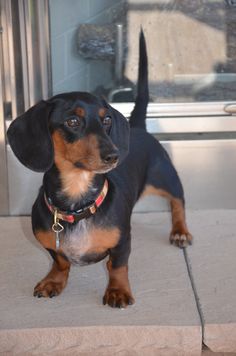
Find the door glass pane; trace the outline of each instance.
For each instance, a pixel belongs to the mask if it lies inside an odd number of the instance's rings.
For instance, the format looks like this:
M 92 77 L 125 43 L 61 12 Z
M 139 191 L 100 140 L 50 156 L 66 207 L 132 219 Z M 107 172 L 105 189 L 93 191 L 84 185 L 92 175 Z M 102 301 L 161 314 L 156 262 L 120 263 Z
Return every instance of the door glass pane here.
M 127 35 L 129 52 L 125 72 L 128 79 L 135 83 L 137 72 L 137 36 L 141 24 L 144 29 L 147 39 L 149 62 L 149 70 L 150 92 L 153 101 L 164 102 L 225 101 L 236 100 L 236 0 L 178 0 L 174 1 L 162 0 L 145 1 L 129 0 L 128 17 L 128 30 Z
M 78 11 L 68 5 L 66 1 L 62 2 L 49 0 L 50 12 L 53 90 L 54 94 L 65 91 L 80 90 L 88 91 L 108 96 L 110 101 L 133 101 L 133 89 L 137 81 L 138 58 L 138 38 L 140 26 L 143 27 L 146 37 L 149 61 L 149 76 L 151 100 L 155 102 L 189 102 L 228 101 L 236 99 L 236 0 L 93 0 L 89 1 L 79 0 L 72 1 Z M 122 65 L 115 66 L 119 58 L 115 38 L 114 24 L 121 23 L 123 27 L 123 49 L 120 54 L 123 63 L 124 73 L 119 73 Z M 60 20 L 63 13 L 63 24 Z M 104 26 L 99 29 L 95 26 Z

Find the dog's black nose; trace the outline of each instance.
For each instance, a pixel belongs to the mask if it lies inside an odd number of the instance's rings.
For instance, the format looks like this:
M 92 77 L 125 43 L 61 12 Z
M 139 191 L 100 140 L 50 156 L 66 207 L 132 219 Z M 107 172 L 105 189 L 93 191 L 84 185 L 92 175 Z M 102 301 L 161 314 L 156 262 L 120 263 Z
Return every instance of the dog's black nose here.
M 119 155 L 116 153 L 110 153 L 103 157 L 103 162 L 107 164 L 112 164 L 117 163 L 118 159 L 119 159 Z

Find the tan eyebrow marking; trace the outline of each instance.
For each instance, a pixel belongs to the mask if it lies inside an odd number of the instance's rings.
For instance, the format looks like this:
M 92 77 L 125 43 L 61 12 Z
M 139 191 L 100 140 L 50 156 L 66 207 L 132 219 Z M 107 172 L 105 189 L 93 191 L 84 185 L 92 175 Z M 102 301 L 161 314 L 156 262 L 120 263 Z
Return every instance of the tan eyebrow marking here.
M 105 108 L 100 108 L 98 112 L 100 118 L 104 118 L 107 112 L 107 109 Z
M 74 111 L 76 115 L 80 117 L 81 118 L 85 118 L 86 113 L 84 109 L 85 108 L 79 107 L 77 107 Z

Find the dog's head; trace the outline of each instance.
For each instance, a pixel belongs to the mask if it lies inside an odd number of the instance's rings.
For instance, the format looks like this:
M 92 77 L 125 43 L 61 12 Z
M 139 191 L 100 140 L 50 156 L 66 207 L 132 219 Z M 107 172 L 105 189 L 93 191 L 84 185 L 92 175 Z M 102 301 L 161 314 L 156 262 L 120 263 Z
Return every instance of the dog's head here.
M 63 161 L 68 161 L 76 167 L 97 173 L 104 173 L 114 168 L 123 161 L 128 152 L 129 142 L 129 126 L 127 121 L 122 114 L 113 108 L 102 99 L 100 99 L 88 93 L 78 92 L 74 92 L 57 95 L 46 101 L 41 101 L 11 123 L 7 133 L 9 143 L 13 151 L 22 164 L 35 171 L 41 172 L 45 172 L 50 169 L 56 159 Z

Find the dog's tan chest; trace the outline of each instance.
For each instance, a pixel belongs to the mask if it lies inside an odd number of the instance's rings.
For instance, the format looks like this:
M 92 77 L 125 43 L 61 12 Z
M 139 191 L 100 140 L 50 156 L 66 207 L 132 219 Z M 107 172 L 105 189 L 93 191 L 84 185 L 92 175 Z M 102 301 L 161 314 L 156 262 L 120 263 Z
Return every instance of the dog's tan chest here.
M 83 264 L 86 259 L 86 256 L 96 256 L 96 260 L 99 255 L 102 257 L 109 249 L 115 247 L 118 242 L 120 237 L 120 233 L 119 229 L 115 227 L 107 228 L 101 227 L 97 227 L 92 225 L 86 220 L 81 220 L 75 227 L 74 229 L 66 232 L 61 242 L 61 249 L 63 252 L 72 263 L 79 264 Z

